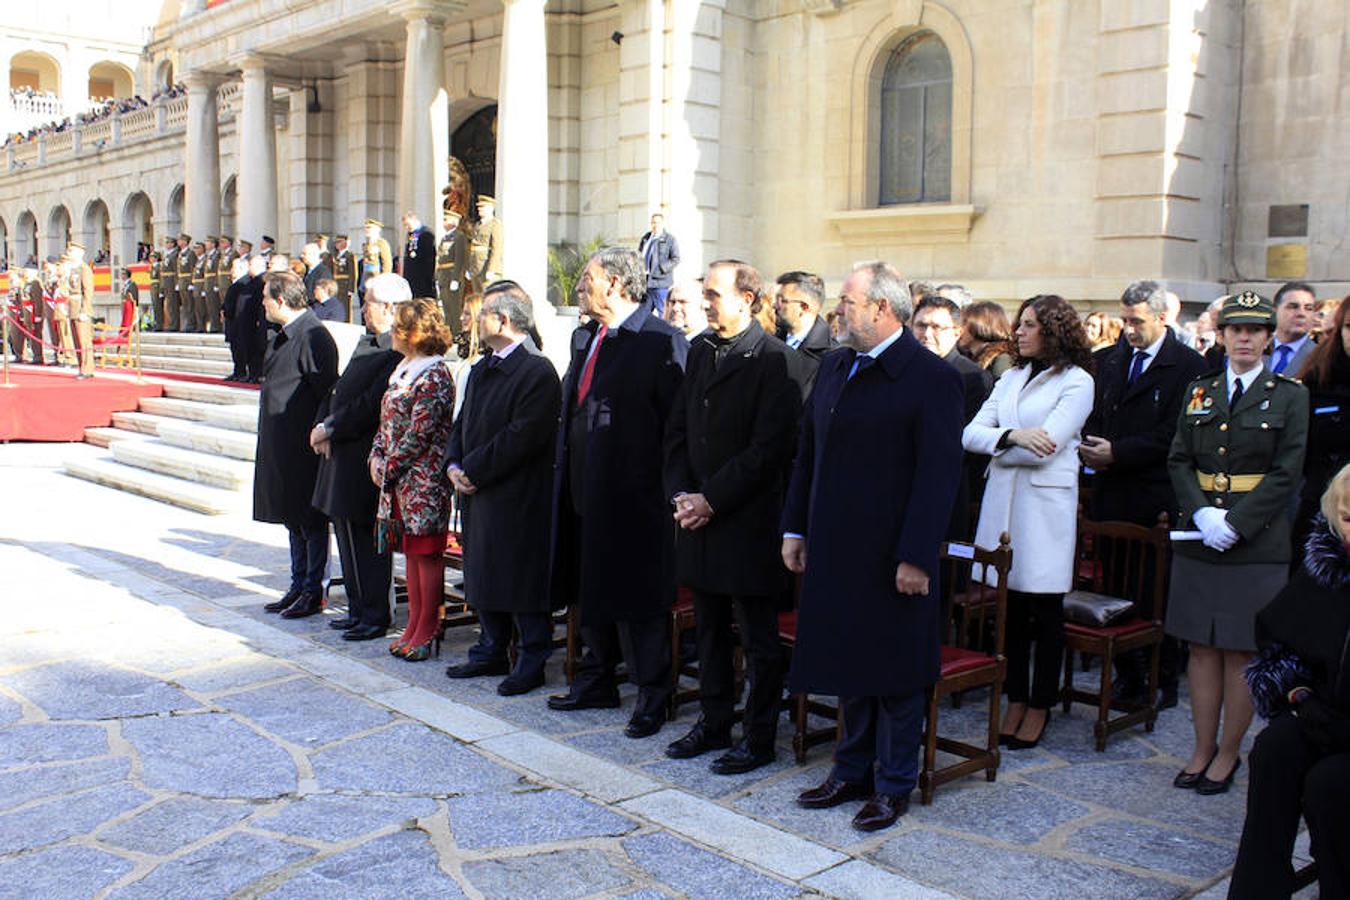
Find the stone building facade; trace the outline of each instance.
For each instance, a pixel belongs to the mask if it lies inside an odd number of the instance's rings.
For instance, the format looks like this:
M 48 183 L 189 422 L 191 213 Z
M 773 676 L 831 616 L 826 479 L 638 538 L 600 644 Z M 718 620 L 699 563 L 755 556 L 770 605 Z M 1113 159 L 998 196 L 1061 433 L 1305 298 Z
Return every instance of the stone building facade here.
M 680 240 L 688 275 L 715 257 L 744 257 L 770 273 L 794 267 L 820 271 L 834 287 L 856 259 L 886 257 L 912 277 L 965 283 L 979 297 L 1007 300 L 1053 291 L 1085 304 L 1111 302 L 1130 278 L 1159 276 L 1188 301 L 1206 301 L 1236 285 L 1268 289 L 1288 277 L 1306 277 L 1326 296 L 1350 289 L 1349 61 L 1345 5 L 1301 0 L 486 0 L 223 0 L 154 8 L 134 72 L 139 86 L 173 71 L 188 93 L 90 127 L 7 148 L 0 169 L 0 229 L 10 261 L 53 249 L 67 228 L 90 239 L 104 214 L 114 254 L 177 231 L 276 236 L 281 249 L 297 249 L 311 231 L 358 233 L 368 215 L 393 226 L 407 208 L 435 222 L 448 151 L 469 159 L 476 187 L 495 191 L 506 234 L 506 273 L 543 296 L 546 244 L 604 238 L 633 244 L 658 208 Z

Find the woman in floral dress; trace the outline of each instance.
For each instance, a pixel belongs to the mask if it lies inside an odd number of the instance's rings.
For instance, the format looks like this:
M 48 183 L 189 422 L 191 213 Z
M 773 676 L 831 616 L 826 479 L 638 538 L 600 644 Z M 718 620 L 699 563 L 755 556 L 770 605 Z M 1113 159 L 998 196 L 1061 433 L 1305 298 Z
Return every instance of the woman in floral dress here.
M 380 427 L 369 458 L 370 476 L 380 491 L 377 538 L 381 549 L 401 550 L 405 555 L 409 605 L 408 624 L 401 638 L 389 647 L 392 653 L 414 662 L 427 659 L 436 633 L 444 592 L 444 557 L 451 505 L 451 487 L 446 474 L 445 450 L 451 426 L 455 392 L 454 381 L 443 359 L 451 337 L 438 303 L 421 298 L 399 305 L 392 331 L 394 349 L 405 355 L 392 374 L 382 403 Z

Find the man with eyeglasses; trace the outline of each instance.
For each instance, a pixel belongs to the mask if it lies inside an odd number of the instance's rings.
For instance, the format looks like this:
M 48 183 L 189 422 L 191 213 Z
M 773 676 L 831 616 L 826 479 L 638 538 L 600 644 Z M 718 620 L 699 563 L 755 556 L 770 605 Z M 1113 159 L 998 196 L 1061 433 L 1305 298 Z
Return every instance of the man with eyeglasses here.
M 1315 346 L 1310 333 L 1316 310 L 1316 299 L 1315 292 L 1311 285 L 1301 282 L 1287 282 L 1275 293 L 1276 327 L 1271 345 L 1270 366 L 1273 372 L 1296 378 Z

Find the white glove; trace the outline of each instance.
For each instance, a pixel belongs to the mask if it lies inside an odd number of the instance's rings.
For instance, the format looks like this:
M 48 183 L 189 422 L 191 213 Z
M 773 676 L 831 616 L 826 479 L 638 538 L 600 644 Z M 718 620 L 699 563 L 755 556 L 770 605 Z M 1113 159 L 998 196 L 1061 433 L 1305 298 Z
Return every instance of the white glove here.
M 1192 519 L 1201 533 L 1204 545 L 1216 550 L 1227 549 L 1218 545 L 1224 536 L 1226 512 L 1216 507 L 1202 507 L 1195 510 L 1192 514 Z
M 1240 538 L 1239 533 L 1227 522 L 1226 513 L 1219 527 L 1221 533 L 1216 541 L 1217 545 L 1213 548 L 1223 553 L 1232 547 L 1237 543 Z

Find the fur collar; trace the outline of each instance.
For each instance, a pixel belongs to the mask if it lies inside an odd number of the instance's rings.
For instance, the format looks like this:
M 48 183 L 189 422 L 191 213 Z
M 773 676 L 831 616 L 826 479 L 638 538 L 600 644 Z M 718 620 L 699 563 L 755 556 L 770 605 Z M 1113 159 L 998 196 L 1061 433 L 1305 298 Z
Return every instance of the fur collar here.
M 1324 517 L 1320 513 L 1314 518 L 1312 530 L 1305 545 L 1304 565 L 1311 577 L 1324 587 L 1335 588 L 1350 586 L 1350 557 L 1340 539 L 1330 530 Z

